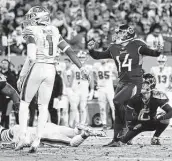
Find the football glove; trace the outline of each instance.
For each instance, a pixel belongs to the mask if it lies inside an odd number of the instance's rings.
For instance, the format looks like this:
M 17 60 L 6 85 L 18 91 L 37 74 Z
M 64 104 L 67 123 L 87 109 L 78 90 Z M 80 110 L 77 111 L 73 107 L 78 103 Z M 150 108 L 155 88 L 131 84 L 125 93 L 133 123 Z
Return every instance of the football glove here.
M 166 114 L 163 112 L 161 112 L 157 114 L 156 115 L 154 118 L 155 122 L 157 120 L 163 120 L 163 116 Z
M 82 79 L 85 79 L 90 80 L 89 71 L 84 67 L 82 67 L 80 68 L 81 72 Z
M 89 41 L 87 45 L 88 50 L 92 50 L 96 48 L 96 43 L 93 39 Z

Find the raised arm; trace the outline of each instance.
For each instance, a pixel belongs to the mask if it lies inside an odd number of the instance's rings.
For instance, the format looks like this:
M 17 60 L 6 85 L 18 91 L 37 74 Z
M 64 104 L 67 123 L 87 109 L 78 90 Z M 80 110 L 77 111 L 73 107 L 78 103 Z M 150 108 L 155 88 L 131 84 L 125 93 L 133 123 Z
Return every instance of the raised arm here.
M 140 46 L 138 49 L 138 53 L 142 55 L 156 57 L 158 57 L 161 53 L 163 49 L 163 44 L 162 46 L 159 42 L 156 48 L 157 49 L 151 49 L 144 45 L 145 46 Z
M 96 42 L 92 40 L 88 43 L 88 45 L 89 55 L 94 59 L 107 59 L 112 58 L 110 53 L 109 49 L 108 49 L 104 51 L 98 51 L 94 50 L 95 46 L 96 46 Z
M 60 36 L 60 40 L 58 46 L 62 51 L 63 52 L 68 55 L 71 60 L 72 60 L 74 64 L 76 64 L 77 67 L 80 68 L 82 67 L 82 65 L 77 56 L 76 55 L 76 54 L 68 43 L 61 37 Z

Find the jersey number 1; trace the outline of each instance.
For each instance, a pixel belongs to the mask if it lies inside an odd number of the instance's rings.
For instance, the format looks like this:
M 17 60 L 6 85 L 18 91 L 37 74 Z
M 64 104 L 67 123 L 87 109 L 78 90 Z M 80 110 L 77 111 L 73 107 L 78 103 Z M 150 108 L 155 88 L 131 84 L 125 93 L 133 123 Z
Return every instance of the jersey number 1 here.
M 47 42 L 48 40 L 49 48 L 49 55 L 52 56 L 53 54 L 53 45 L 52 36 L 51 35 L 47 35 L 46 38 Z
M 116 59 L 118 63 L 118 68 L 119 72 L 121 72 L 121 68 L 127 67 L 129 72 L 130 70 L 131 72 L 132 59 L 129 59 L 129 54 L 126 54 L 122 63 L 119 58 L 121 57 L 117 56 L 116 55 Z

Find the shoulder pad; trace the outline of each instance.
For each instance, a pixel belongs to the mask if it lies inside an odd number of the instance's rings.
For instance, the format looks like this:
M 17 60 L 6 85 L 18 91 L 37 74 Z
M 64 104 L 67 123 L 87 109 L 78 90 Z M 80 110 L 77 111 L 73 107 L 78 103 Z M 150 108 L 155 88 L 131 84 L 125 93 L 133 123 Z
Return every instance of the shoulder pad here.
M 52 25 L 52 30 L 55 32 L 59 33 L 59 29 L 57 27 L 53 26 Z
M 160 99 L 168 99 L 167 95 L 163 92 L 156 90 L 151 91 L 153 92 L 153 98 Z
M 140 39 L 134 39 L 133 42 L 134 42 L 141 46 L 144 45 L 145 46 L 146 45 L 147 47 L 147 44 L 144 40 Z

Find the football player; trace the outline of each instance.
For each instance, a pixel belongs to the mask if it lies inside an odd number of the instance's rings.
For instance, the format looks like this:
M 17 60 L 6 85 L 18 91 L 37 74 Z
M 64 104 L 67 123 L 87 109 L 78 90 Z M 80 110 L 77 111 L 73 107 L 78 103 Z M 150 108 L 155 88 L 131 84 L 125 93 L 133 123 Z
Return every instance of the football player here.
M 146 131 L 155 131 L 155 132 L 151 140 L 151 144 L 154 145 L 160 145 L 159 137 L 169 124 L 169 120 L 172 116 L 172 108 L 169 104 L 168 102 L 169 100 L 165 93 L 162 92 L 156 89 L 155 90 L 156 82 L 155 77 L 152 75 L 148 73 L 143 76 L 143 82 L 141 91 L 140 95 L 136 97 L 131 99 L 128 103 L 127 108 L 126 118 L 128 123 L 128 131 L 122 139 L 116 145 L 117 146 L 121 146 L 121 142 L 126 143 L 140 133 Z M 158 107 L 160 107 L 162 111 L 161 113 L 157 113 L 159 112 L 157 111 Z
M 157 58 L 158 66 L 156 66 L 152 67 L 150 72 L 154 75 L 157 83 L 156 84 L 156 88 L 161 91 L 165 92 L 169 99 L 169 103 L 172 107 L 172 67 L 168 66 L 167 65 L 167 56 L 163 55 L 161 55 Z M 170 125 L 172 125 L 172 119 L 170 119 Z
M 100 109 L 100 114 L 103 127 L 104 130 L 108 129 L 107 128 L 107 111 L 106 113 L 107 103 L 108 103 L 111 109 L 112 113 L 113 122 L 114 122 L 115 116 L 115 108 L 113 103 L 114 93 L 113 81 L 114 73 L 114 68 L 111 68 L 110 65 L 107 60 L 103 59 L 99 65 L 98 64 L 96 65 L 95 63 L 95 69 L 94 69 L 96 76 L 97 83 L 98 101 Z
M 63 81 L 63 72 L 65 69 L 65 64 L 64 62 L 60 62 L 60 54 L 56 57 L 56 61 L 57 61 L 55 66 L 56 68 L 56 73 L 58 77 L 61 77 L 58 79 L 61 79 L 61 81 L 56 83 L 58 83 L 58 87 L 56 84 L 56 88 L 53 90 L 56 90 L 56 92 L 59 91 L 58 93 L 58 97 L 57 97 L 53 99 L 57 99 L 59 101 L 63 99 L 63 92 L 64 88 Z M 61 108 L 63 108 L 59 106 L 57 107 L 58 106 L 54 107 L 57 111 L 57 124 L 60 125 L 61 117 L 62 113 L 61 112 Z M 56 100 L 53 100 L 53 107 L 54 105 L 54 101 Z M 54 111 L 55 110 L 52 110 L 52 115 Z
M 94 81 L 93 77 L 92 66 L 88 64 L 84 64 L 88 56 L 84 55 L 81 55 L 83 56 L 78 56 L 81 62 L 84 66 L 85 68 L 88 72 L 90 77 L 89 78 L 89 79 L 84 78 L 81 73 L 79 69 L 78 69 L 76 65 L 73 65 L 72 69 L 73 73 L 73 76 L 72 89 L 76 95 L 77 110 L 79 111 L 79 122 L 76 123 L 86 124 L 87 116 L 87 102 L 88 100 L 92 100 L 94 93 Z M 89 88 L 90 86 L 90 90 L 89 92 Z
M 104 132 L 99 130 L 94 130 L 88 126 L 78 125 L 73 129 L 65 126 L 61 126 L 51 123 L 46 123 L 45 126 L 44 130 L 42 135 L 41 142 L 53 146 L 53 144 L 58 145 L 65 145 L 75 147 L 79 146 L 82 143 L 90 136 L 97 136 L 102 137 L 106 136 Z M 14 148 L 15 146 L 19 141 L 20 128 L 19 125 L 15 125 L 9 129 L 6 129 L 1 126 L 0 127 L 0 141 L 4 142 L 2 144 L 1 142 L 2 148 Z M 36 127 L 28 127 L 26 137 L 26 141 L 24 145 L 26 147 L 31 146 L 32 143 L 36 134 Z
M 81 63 L 68 43 L 63 39 L 58 30 L 55 26 L 50 25 L 50 14 L 48 10 L 43 7 L 37 6 L 31 8 L 26 14 L 24 18 L 23 25 L 24 27 L 23 36 L 26 41 L 27 45 L 27 57 L 19 77 L 18 83 L 18 87 L 21 91 L 21 99 L 19 113 L 19 121 L 22 133 L 21 136 L 21 140 L 15 150 L 21 149 L 23 145 L 27 127 L 28 111 L 28 107 L 34 95 L 38 92 L 38 103 L 39 113 L 37 131 L 37 135 L 31 147 L 30 151 L 34 151 L 38 148 L 44 127 L 48 117 L 48 106 L 52 92 L 56 70 L 55 69 L 55 61 L 56 53 L 60 50 L 67 54 L 76 65 L 84 72 L 81 73 L 85 74 L 84 70 Z
M 61 100 L 57 105 L 58 106 L 60 107 L 58 108 L 62 108 L 62 125 L 66 126 L 70 126 L 69 123 L 69 105 L 71 109 L 75 109 L 76 107 L 76 103 L 72 100 L 74 100 L 75 94 L 72 90 L 71 85 L 72 75 L 71 64 L 71 60 L 67 58 L 64 60 L 65 66 L 65 67 L 61 75 L 63 80 L 63 94 Z
M 9 84 L 7 83 L 6 78 L 3 74 L 0 74 L 0 93 L 4 95 L 9 97 L 13 102 L 13 107 L 16 121 L 17 125 L 19 122 L 18 117 L 18 113 L 19 109 L 20 99 L 19 95 L 15 89 Z
M 162 44 L 158 43 L 156 50 L 150 49 L 146 44 L 146 43 L 141 40 L 136 39 L 136 35 L 134 29 L 128 25 L 124 24 L 119 26 L 112 35 L 112 42 L 108 49 L 104 51 L 99 51 L 95 50 L 96 44 L 96 42 L 92 40 L 88 43 L 89 54 L 95 59 L 114 59 L 116 66 L 117 66 L 118 74 L 119 81 L 115 92 L 115 96 L 113 100 L 115 108 L 115 112 L 114 133 L 114 137 L 112 141 L 108 144 L 105 146 L 113 147 L 113 144 L 115 144 L 117 137 L 119 133 L 125 125 L 125 120 L 123 114 L 124 109 L 123 111 L 124 106 L 130 98 L 139 94 L 141 90 L 142 80 L 142 64 L 143 56 L 149 56 L 158 57 L 160 54 L 163 48 Z
M 94 93 L 94 87 L 93 76 L 91 71 L 91 67 L 88 65 L 84 65 L 85 69 L 86 69 L 89 71 L 89 75 L 91 76 L 89 79 L 89 81 L 83 77 L 79 69 L 74 65 L 72 65 L 70 69 L 70 76 L 68 74 L 68 86 L 71 89 L 67 88 L 67 95 L 71 95 L 69 96 L 68 96 L 70 100 L 69 125 L 71 127 L 73 127 L 74 123 L 74 122 L 79 123 L 85 124 L 86 123 L 87 115 L 87 111 L 86 107 L 88 98 L 90 101 L 93 97 Z M 80 58 L 82 64 L 85 58 Z M 91 89 L 89 94 L 89 84 Z M 69 73 L 69 72 L 66 72 L 66 74 Z
M 166 65 L 167 60 L 167 56 L 163 55 L 161 55 L 157 58 L 158 66 L 155 66 L 151 68 L 151 74 L 153 74 L 155 76 L 157 84 L 156 82 L 156 88 L 164 92 L 167 92 L 170 88 L 171 90 L 172 72 L 172 67 Z

